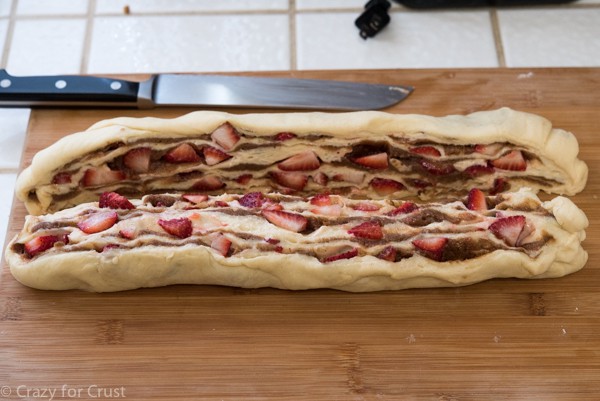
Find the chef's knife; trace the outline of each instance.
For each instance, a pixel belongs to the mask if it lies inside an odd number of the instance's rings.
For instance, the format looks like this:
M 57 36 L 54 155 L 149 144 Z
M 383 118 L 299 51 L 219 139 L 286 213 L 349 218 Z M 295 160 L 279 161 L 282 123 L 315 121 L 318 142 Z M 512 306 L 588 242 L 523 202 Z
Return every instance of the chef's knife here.
M 174 106 L 234 107 L 351 110 L 381 109 L 397 103 L 407 97 L 414 89 L 409 86 L 373 84 L 340 81 L 236 76 L 174 74 L 153 75 L 150 79 L 140 82 L 89 76 L 36 76 L 20 77 L 12 76 L 5 70 L 0 70 L 0 107 L 37 107 L 44 106 L 148 108 Z

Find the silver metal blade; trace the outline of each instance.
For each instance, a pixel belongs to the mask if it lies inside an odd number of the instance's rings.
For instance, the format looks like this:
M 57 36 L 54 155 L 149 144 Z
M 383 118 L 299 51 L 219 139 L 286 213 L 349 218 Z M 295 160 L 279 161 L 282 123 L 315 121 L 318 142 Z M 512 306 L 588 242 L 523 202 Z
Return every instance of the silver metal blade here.
M 229 106 L 254 108 L 258 107 L 304 109 L 351 110 L 364 110 L 385 108 L 397 103 L 407 97 L 414 89 L 408 86 L 357 83 L 340 81 L 274 78 L 204 75 L 162 74 L 149 81 L 143 82 L 140 87 L 140 95 L 150 103 L 146 107 L 159 106 Z

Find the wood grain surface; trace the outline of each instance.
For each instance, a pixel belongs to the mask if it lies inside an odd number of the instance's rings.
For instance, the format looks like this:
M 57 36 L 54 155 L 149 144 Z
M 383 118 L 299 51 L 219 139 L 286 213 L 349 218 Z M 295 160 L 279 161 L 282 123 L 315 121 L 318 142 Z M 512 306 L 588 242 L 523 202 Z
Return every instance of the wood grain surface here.
M 453 114 L 506 106 L 543 115 L 557 126 L 574 132 L 581 145 L 580 157 L 588 163 L 590 176 L 587 188 L 573 199 L 587 214 L 591 222 L 584 245 L 590 256 L 587 266 L 576 274 L 559 279 L 530 281 L 512 279 L 494 280 L 467 287 L 356 294 L 327 290 L 293 292 L 270 289 L 250 290 L 212 286 L 176 286 L 97 295 L 78 291 L 46 292 L 26 288 L 15 281 L 3 263 L 0 278 L 0 387 L 0 399 L 48 399 L 54 389 L 53 399 L 212 400 L 599 400 L 600 388 L 600 69 L 462 69 L 458 70 L 403 70 L 286 72 L 253 74 L 414 85 L 416 90 L 406 101 L 388 110 L 396 113 Z M 84 129 L 99 120 L 123 115 L 174 117 L 192 110 L 33 110 L 22 165 L 28 165 L 34 153 L 64 135 Z M 21 229 L 25 210 L 17 200 L 12 209 L 8 239 Z

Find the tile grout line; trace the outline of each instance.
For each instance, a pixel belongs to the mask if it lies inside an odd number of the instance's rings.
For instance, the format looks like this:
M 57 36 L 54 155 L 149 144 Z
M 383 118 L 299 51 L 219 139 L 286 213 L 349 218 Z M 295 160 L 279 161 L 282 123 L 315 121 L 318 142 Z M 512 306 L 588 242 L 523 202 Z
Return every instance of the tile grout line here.
M 2 52 L 2 56 L 0 61 L 0 65 L 4 68 L 7 68 L 10 51 L 14 34 L 15 20 L 18 0 L 12 0 L 8 23 L 3 51 Z
M 494 40 L 496 50 L 496 54 L 499 67 L 503 68 L 508 66 L 506 64 L 506 59 L 504 49 L 498 16 L 498 13 L 496 9 L 490 9 L 490 19 L 492 28 L 492 32 Z
M 84 35 L 82 54 L 80 68 L 80 74 L 85 74 L 88 72 L 89 64 L 89 60 L 91 49 L 92 31 L 93 33 L 94 20 L 96 5 L 96 0 L 88 0 L 88 6 L 86 22 L 86 27 Z
M 289 44 L 290 70 L 293 71 L 297 70 L 297 50 L 296 19 L 296 9 L 295 0 L 289 0 L 289 8 L 288 12 L 289 18 Z

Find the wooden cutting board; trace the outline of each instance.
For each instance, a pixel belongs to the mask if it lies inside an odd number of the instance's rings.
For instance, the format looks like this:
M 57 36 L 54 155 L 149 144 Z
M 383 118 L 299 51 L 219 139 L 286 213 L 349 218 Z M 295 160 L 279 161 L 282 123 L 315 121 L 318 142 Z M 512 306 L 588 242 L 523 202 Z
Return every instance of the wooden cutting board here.
M 590 176 L 586 190 L 572 199 L 586 212 L 591 222 L 585 246 L 591 256 L 585 269 L 566 278 L 547 280 L 494 280 L 468 287 L 357 294 L 328 290 L 293 292 L 270 289 L 250 290 L 210 286 L 178 286 L 105 294 L 84 293 L 79 291 L 47 292 L 25 288 L 14 280 L 3 263 L 0 279 L 0 387 L 0 396 L 9 399 L 49 399 L 53 390 L 53 399 L 238 400 L 289 399 L 330 400 L 598 400 L 600 391 L 600 69 L 470 69 L 464 70 L 406 70 L 261 73 L 267 75 L 415 85 L 416 92 L 389 112 L 440 115 L 506 107 L 542 114 L 559 127 L 575 132 L 581 147 L 580 157 L 589 164 Z M 28 165 L 34 153 L 64 135 L 84 129 L 101 119 L 125 115 L 175 117 L 190 109 L 141 111 L 111 110 L 36 110 L 32 113 L 22 165 Z M 12 209 L 8 239 L 21 229 L 25 210 L 18 201 Z

